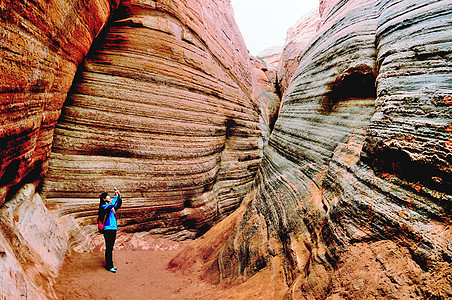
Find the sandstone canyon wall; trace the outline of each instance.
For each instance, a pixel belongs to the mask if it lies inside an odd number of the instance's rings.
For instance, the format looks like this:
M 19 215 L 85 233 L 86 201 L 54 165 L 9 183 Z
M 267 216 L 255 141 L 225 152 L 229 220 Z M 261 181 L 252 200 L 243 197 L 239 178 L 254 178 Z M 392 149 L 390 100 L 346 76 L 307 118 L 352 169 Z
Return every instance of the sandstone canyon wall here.
M 291 81 L 292 77 L 296 71 L 300 62 L 302 55 L 311 42 L 312 39 L 316 37 L 319 25 L 320 25 L 320 19 L 319 10 L 317 9 L 300 18 L 295 26 L 289 29 L 287 35 L 285 44 L 278 65 L 278 83 L 280 91 L 283 95 Z
M 98 193 L 118 185 L 126 198 L 120 224 L 126 230 L 145 230 L 190 238 L 225 218 L 171 263 L 174 268 L 201 260 L 205 277 L 224 284 L 241 282 L 265 271 L 270 298 L 310 298 L 327 299 L 356 298 L 452 298 L 451 160 L 452 32 L 450 0 L 321 0 L 319 11 L 301 20 L 288 37 L 278 73 L 248 56 L 227 1 L 54 1 L 0 2 L 1 71 L 0 196 L 0 297 L 41 299 L 52 295 L 51 282 L 74 238 L 93 233 Z M 271 82 L 279 82 L 284 93 L 280 110 L 277 89 Z M 243 201 L 241 207 L 227 217 Z
M 49 162 L 49 170 L 44 181 L 43 192 L 49 206 L 56 209 L 62 214 L 73 213 L 82 223 L 93 224 L 98 203 L 98 195 L 104 191 L 112 191 L 116 185 L 127 199 L 120 213 L 121 225 L 130 231 L 149 230 L 158 233 L 176 233 L 183 236 L 194 236 L 235 209 L 249 189 L 261 160 L 262 137 L 259 119 L 259 104 L 253 93 L 253 75 L 249 56 L 233 18 L 232 9 L 227 1 L 150 1 L 123 1 L 105 31 L 97 40 L 80 68 L 55 130 L 54 140 Z
M 64 220 L 57 221 L 35 190 L 46 171 L 52 142 L 55 125 L 79 64 L 87 53 L 95 37 L 101 30 L 112 12 L 118 5 L 117 1 L 82 1 L 1 1 L 0 7 L 0 190 L 0 299 L 45 299 L 47 295 L 52 296 L 51 286 L 53 278 L 62 264 L 63 256 L 67 249 L 69 236 L 62 225 Z
M 47 158 L 50 153 L 54 128 L 69 90 L 78 65 L 87 53 L 95 37 L 103 27 L 113 9 L 118 5 L 117 1 L 95 1 L 87 3 L 79 1 L 39 1 L 35 2 L 21 1 L 6 1 L 0 5 L 2 56 L 0 77 L 1 99 L 0 172 L 0 206 L 20 188 L 22 182 L 29 182 L 41 178 L 47 169 Z
M 451 168 L 451 100 L 452 56 L 451 23 L 452 1 L 347 0 L 322 2 L 328 7 L 320 7 L 320 16 L 315 36 L 301 51 L 300 62 L 282 98 L 282 106 L 263 158 L 254 188 L 240 209 L 227 219 L 233 225 L 223 222 L 196 242 L 193 247 L 173 260 L 174 268 L 186 265 L 190 252 L 197 252 L 204 265 L 205 277 L 224 284 L 240 282 L 265 271 L 274 283 L 270 289 L 276 298 L 299 299 L 360 299 L 365 298 L 422 299 L 429 298 L 444 299 L 452 297 Z
M 2 274 L 10 274 L 1 277 L 1 297 L 39 299 L 51 294 L 52 279 L 61 265 L 64 254 L 71 245 L 94 233 L 99 194 L 118 185 L 126 199 L 122 208 L 120 226 L 129 231 L 146 230 L 156 233 L 174 234 L 179 238 L 194 237 L 235 209 L 249 190 L 261 160 L 263 139 L 262 132 L 272 117 L 259 115 L 273 110 L 277 99 L 270 97 L 271 103 L 258 99 L 261 88 L 255 90 L 256 74 L 261 67 L 254 67 L 233 18 L 232 9 L 228 1 L 75 1 L 9 1 L 0 3 L 1 68 L 0 219 L 1 223 L 0 264 Z M 260 80 L 264 91 L 268 84 Z
M 267 62 L 265 58 L 257 57 L 251 57 L 255 81 L 254 86 L 254 93 L 259 102 L 260 116 L 260 121 L 263 138 L 263 147 L 267 144 L 276 119 L 277 119 L 281 102 L 280 93 L 278 87 L 277 74 L 274 57 L 275 56 L 280 57 L 280 52 L 279 55 L 272 54 L 269 62 Z

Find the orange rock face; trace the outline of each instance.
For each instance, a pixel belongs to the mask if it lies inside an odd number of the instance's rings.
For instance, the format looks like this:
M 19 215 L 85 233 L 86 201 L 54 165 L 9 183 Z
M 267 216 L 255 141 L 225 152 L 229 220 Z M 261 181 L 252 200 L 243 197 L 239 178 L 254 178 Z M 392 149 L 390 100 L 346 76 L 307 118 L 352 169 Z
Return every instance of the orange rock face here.
M 289 34 L 278 73 L 271 65 L 249 57 L 234 21 L 228 0 L 149 1 L 116 2 L 44 1 L 0 3 L 1 71 L 0 116 L 0 272 L 0 298 L 43 298 L 52 291 L 49 282 L 61 264 L 63 253 L 70 246 L 93 233 L 99 193 L 119 187 L 125 199 L 119 214 L 119 225 L 126 231 L 145 230 L 178 238 L 194 237 L 223 219 L 171 262 L 171 267 L 187 270 L 200 261 L 205 279 L 224 284 L 264 281 L 270 298 L 300 299 L 425 298 L 446 299 L 452 297 L 451 166 L 451 46 L 450 1 L 422 0 L 321 0 L 319 11 L 301 20 Z M 34 190 L 46 172 L 41 189 L 45 201 Z M 277 93 L 283 91 L 281 108 Z
M 48 3 L 48 1 L 9 1 L 0 5 L 0 32 L 2 48 L 0 66 L 0 113 L 1 117 L 0 126 L 0 206 L 21 186 L 20 182 L 29 182 L 42 177 L 47 168 L 47 159 L 49 155 L 53 138 L 53 130 L 70 87 L 78 65 L 87 53 L 94 38 L 104 25 L 112 10 L 118 5 L 117 1 L 93 1 L 86 5 L 80 1 L 64 1 Z
M 128 230 L 146 230 L 193 235 L 209 226 L 235 209 L 249 190 L 261 158 L 262 137 L 259 116 L 258 104 L 253 95 L 253 75 L 247 51 L 233 20 L 231 6 L 225 1 L 191 1 L 185 4 L 178 1 L 165 2 L 123 1 L 119 7 L 112 21 L 94 45 L 79 71 L 56 128 L 48 172 L 44 181 L 43 192 L 50 206 L 64 210 L 78 202 L 77 214 L 83 211 L 94 219 L 99 194 L 118 186 L 126 199 L 119 219 Z M 76 202 L 75 198 L 94 198 Z
M 1 69 L 0 92 L 0 239 L 0 269 L 2 273 L 0 297 L 15 299 L 24 296 L 39 300 L 51 294 L 52 278 L 60 267 L 65 251 L 75 242 L 83 244 L 81 232 L 93 233 L 99 193 L 118 186 L 126 199 L 119 213 L 120 225 L 127 230 L 148 230 L 153 233 L 176 233 L 179 238 L 193 237 L 235 209 L 249 190 L 261 159 L 262 143 L 262 129 L 261 106 L 254 91 L 255 77 L 245 45 L 233 19 L 229 1 L 121 1 L 18 1 L 0 4 Z M 43 200 L 35 191 L 36 185 L 47 199 Z M 42 186 L 38 183 L 47 174 Z

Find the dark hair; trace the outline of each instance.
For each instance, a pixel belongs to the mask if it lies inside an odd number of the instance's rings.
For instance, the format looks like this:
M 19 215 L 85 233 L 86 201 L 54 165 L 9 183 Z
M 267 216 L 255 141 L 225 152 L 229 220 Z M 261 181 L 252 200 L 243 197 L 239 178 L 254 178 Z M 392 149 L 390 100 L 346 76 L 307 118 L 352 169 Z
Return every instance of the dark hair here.
M 108 193 L 106 192 L 102 193 L 100 196 L 100 200 L 102 201 L 106 200 L 105 199 L 108 195 Z

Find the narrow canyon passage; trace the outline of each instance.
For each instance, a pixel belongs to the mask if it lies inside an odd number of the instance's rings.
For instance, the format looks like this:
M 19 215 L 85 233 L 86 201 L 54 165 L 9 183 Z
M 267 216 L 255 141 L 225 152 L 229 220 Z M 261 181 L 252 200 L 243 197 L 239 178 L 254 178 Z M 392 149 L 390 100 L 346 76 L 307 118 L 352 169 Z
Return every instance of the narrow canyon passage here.
M 320 0 L 316 9 L 301 19 L 287 33 L 284 47 L 267 57 L 251 56 L 236 23 L 230 0 L 25 0 L 0 2 L 0 299 L 326 299 L 452 299 L 452 0 Z M 118 271 L 115 275 L 104 269 L 104 241 L 96 227 L 101 192 L 112 192 L 117 186 L 125 200 L 118 212 L 118 234 L 113 255 Z

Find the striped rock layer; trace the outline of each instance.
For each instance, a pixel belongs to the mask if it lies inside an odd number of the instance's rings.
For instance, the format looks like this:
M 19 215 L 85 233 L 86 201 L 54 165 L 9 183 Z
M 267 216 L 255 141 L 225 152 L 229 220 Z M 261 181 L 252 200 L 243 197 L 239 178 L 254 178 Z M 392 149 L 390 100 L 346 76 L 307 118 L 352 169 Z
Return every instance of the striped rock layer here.
M 62 225 L 63 220 L 57 221 L 35 189 L 47 169 L 55 127 L 78 66 L 88 52 L 93 41 L 117 6 L 119 1 L 80 1 L 76 0 L 62 1 L 4 1 L 0 2 L 0 261 L 0 299 L 47 299 L 53 295 L 52 288 L 53 279 L 61 266 L 67 249 L 69 237 L 65 229 L 74 228 L 73 224 Z
M 121 224 L 131 231 L 139 230 L 193 236 L 235 209 L 249 190 L 261 159 L 262 137 L 259 116 L 259 104 L 253 95 L 253 75 L 249 57 L 240 34 L 233 20 L 232 10 L 227 1 L 137 1 L 123 1 L 102 34 L 96 40 L 78 72 L 56 128 L 48 172 L 43 183 L 43 192 L 49 206 L 58 210 L 62 214 L 73 213 L 84 224 L 92 224 L 96 216 L 100 193 L 119 187 L 125 200 L 119 215 Z
M 120 4 L 100 1 L 20 1 L 0 3 L 1 70 L 0 197 L 0 296 L 10 298 L 26 297 L 40 300 L 51 293 L 51 279 L 60 265 L 70 239 L 79 226 L 92 233 L 99 192 L 118 186 L 126 197 L 119 224 L 130 230 L 147 230 L 193 236 L 226 215 L 247 195 L 242 206 L 173 261 L 172 265 L 191 264 L 195 252 L 204 262 L 205 277 L 224 283 L 245 280 L 259 272 L 268 271 L 271 298 L 353 298 L 443 299 L 452 297 L 451 181 L 451 24 L 451 0 L 321 0 L 317 33 L 296 56 L 300 63 L 284 90 L 283 103 L 260 165 L 261 129 L 258 112 L 276 110 L 277 100 L 271 97 L 267 107 L 251 95 L 272 90 L 267 84 L 253 90 L 253 83 L 266 77 L 263 67 L 252 69 L 243 44 L 236 30 L 227 1 L 125 1 Z M 42 190 L 47 200 L 35 193 L 35 186 L 49 168 Z M 90 46 L 114 10 L 111 21 L 96 41 Z M 76 70 L 91 46 L 91 50 L 73 81 Z M 44 204 L 60 216 L 57 222 Z M 252 178 L 257 173 L 257 179 L 249 194 Z M 269 127 L 272 118 L 263 119 Z
M 228 1 L 57 1 L 24 1 L 0 2 L 0 254 L 0 299 L 44 299 L 53 297 L 52 283 L 70 246 L 94 232 L 99 194 L 116 186 L 121 189 L 124 199 L 123 208 L 119 211 L 120 225 L 125 231 L 148 230 L 155 233 L 179 233 L 178 238 L 192 237 L 229 213 L 238 205 L 249 189 L 262 157 L 262 130 L 268 127 L 269 116 L 259 116 L 261 112 L 274 111 L 274 97 L 267 103 L 256 98 L 261 88 L 254 91 L 255 71 L 232 15 L 232 10 Z
M 241 282 L 260 272 L 266 272 L 274 284 L 271 291 L 276 298 L 295 299 L 430 298 L 446 299 L 452 297 L 452 248 L 451 213 L 452 193 L 450 164 L 452 156 L 451 138 L 452 112 L 451 98 L 452 58 L 452 1 L 388 0 L 351 0 L 335 2 L 321 18 L 317 34 L 301 55 L 300 63 L 282 99 L 282 106 L 259 169 L 255 187 L 241 208 L 228 219 L 233 225 L 220 223 L 221 229 L 197 241 L 195 245 L 173 260 L 175 266 L 196 250 L 204 259 L 205 276 L 217 282 Z
M 80 1 L 9 1 L 0 3 L 0 39 L 1 43 L 0 106 L 0 207 L 25 183 L 41 178 L 47 169 L 47 159 L 49 155 L 53 138 L 53 130 L 79 64 L 88 51 L 95 37 L 100 31 L 109 17 L 112 10 L 118 5 L 117 1 L 94 1 L 87 3 Z

